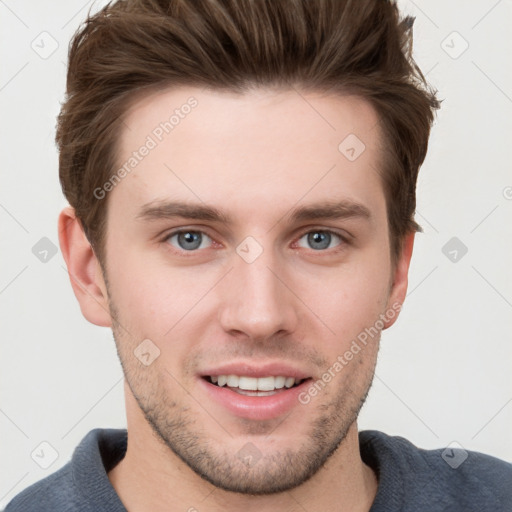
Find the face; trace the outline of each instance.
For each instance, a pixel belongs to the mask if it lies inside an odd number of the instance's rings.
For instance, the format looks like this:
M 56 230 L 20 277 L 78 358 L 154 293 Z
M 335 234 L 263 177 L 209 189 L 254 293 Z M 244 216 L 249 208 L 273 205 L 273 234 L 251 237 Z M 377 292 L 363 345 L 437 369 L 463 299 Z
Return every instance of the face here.
M 164 444 L 200 476 L 222 489 L 244 493 L 267 494 L 290 489 L 306 481 L 334 454 L 353 425 L 372 381 L 381 330 L 389 326 L 398 315 L 384 194 L 379 173 L 382 157 L 376 113 L 362 99 L 285 91 L 257 90 L 240 95 L 185 88 L 159 92 L 136 103 L 127 114 L 119 148 L 120 167 L 135 158 L 108 193 L 105 275 L 114 336 L 132 399 Z M 164 124 L 178 108 L 171 128 Z

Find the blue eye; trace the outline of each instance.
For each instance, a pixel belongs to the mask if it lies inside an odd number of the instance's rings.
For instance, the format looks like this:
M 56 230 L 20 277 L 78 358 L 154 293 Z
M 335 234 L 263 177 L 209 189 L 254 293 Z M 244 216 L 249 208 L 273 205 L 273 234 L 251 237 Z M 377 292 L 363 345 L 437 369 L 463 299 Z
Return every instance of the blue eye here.
M 178 250 L 189 252 L 195 251 L 209 247 L 213 241 L 208 235 L 201 231 L 193 230 L 179 230 L 167 236 L 165 240 Z M 299 240 L 297 244 L 301 247 L 315 250 L 316 251 L 323 251 L 341 245 L 346 241 L 342 236 L 328 230 L 314 230 L 304 234 Z
M 322 250 L 326 249 L 331 248 L 336 245 L 340 245 L 340 242 L 344 242 L 343 241 L 342 237 L 330 231 L 325 231 L 320 230 L 316 231 L 312 231 L 303 235 L 299 240 L 299 246 L 313 249 L 314 250 Z M 309 247 L 302 244 L 301 241 L 306 238 L 306 242 L 309 246 Z M 333 245 L 330 244 L 335 240 L 338 239 L 338 243 Z
M 171 244 L 179 249 L 187 251 L 193 251 L 198 249 L 202 249 L 208 246 L 208 241 L 212 242 L 209 236 L 199 231 L 186 230 L 178 231 L 170 235 L 167 239 Z

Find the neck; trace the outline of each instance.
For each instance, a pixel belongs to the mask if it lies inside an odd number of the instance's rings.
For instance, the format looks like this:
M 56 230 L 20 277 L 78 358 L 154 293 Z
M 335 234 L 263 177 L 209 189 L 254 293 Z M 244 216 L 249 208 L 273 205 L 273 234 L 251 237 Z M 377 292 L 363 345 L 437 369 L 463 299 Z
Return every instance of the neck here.
M 201 478 L 193 471 L 160 440 L 137 407 L 131 409 L 128 415 L 128 443 L 125 458 L 107 474 L 111 483 L 127 510 L 136 510 L 142 512 L 162 512 L 185 511 L 217 512 L 254 511 L 263 512 L 281 510 L 291 512 L 308 510 L 308 512 L 333 511 L 368 512 L 375 497 L 378 485 L 374 472 L 361 461 L 357 427 L 355 421 L 344 440 L 325 465 L 310 479 L 301 485 L 289 491 L 265 496 L 246 495 L 225 491 L 214 486 Z

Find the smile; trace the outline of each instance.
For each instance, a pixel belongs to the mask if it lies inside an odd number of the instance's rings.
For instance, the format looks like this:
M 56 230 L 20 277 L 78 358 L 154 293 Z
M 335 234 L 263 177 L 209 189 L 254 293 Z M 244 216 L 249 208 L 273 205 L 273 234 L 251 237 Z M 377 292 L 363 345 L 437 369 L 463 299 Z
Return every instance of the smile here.
M 299 379 L 294 377 L 278 376 L 255 377 L 232 375 L 220 375 L 216 376 L 207 376 L 206 379 L 219 387 L 226 387 L 242 395 L 251 396 L 269 396 L 281 392 L 285 389 L 291 388 L 300 384 L 305 379 Z
M 292 412 L 294 408 L 300 408 L 304 407 L 299 398 L 300 393 L 306 389 L 312 379 L 282 376 L 274 376 L 252 377 L 243 375 L 224 374 L 220 375 L 203 375 L 198 381 L 208 403 L 215 407 L 219 407 L 223 412 L 236 417 L 259 421 L 275 419 Z

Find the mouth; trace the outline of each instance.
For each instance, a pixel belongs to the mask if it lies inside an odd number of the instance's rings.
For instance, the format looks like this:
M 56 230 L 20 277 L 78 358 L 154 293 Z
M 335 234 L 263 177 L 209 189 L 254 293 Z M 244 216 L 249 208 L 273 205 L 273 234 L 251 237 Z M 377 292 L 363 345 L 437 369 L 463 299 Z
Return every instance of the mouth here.
M 204 394 L 206 401 L 213 407 L 220 407 L 221 411 L 235 417 L 258 421 L 272 420 L 288 415 L 299 407 L 305 407 L 299 399 L 301 393 L 305 392 L 313 378 L 297 371 L 275 368 L 276 374 L 260 370 L 256 370 L 245 367 L 240 374 L 212 371 L 202 375 L 198 380 L 202 394 Z
M 209 376 L 203 376 L 203 379 L 215 386 L 228 389 L 241 395 L 262 397 L 275 395 L 296 387 L 303 383 L 307 379 L 288 376 L 275 376 L 255 377 L 240 375 L 211 375 Z

